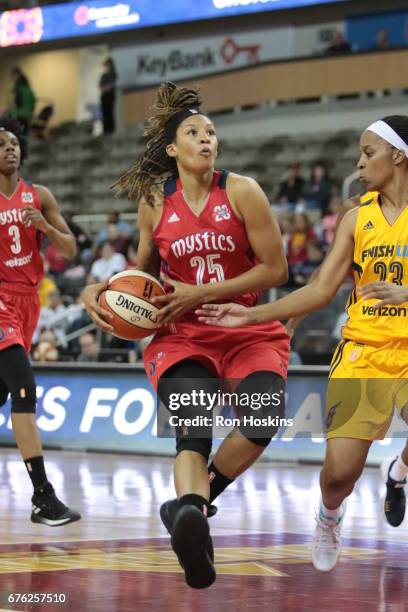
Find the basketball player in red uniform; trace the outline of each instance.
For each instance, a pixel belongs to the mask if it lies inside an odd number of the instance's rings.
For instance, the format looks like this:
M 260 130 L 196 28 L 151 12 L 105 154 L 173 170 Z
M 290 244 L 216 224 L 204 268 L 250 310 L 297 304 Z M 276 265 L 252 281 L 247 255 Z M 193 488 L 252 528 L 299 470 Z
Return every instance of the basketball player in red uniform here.
M 40 252 L 41 237 L 45 234 L 63 256 L 72 257 L 76 252 L 75 240 L 60 213 L 54 197 L 45 187 L 26 182 L 19 175 L 19 169 L 27 154 L 27 147 L 19 123 L 7 118 L 0 118 L 0 342 L 0 406 L 6 402 L 9 392 L 11 396 L 11 418 L 15 439 L 33 485 L 31 521 L 56 527 L 82 518 L 77 512 L 66 507 L 56 496 L 53 488 L 46 475 L 40 438 L 35 419 L 36 401 L 36 386 L 28 355 L 31 347 L 31 340 L 38 321 L 39 313 L 38 285 L 43 275 L 43 267 Z
M 213 124 L 207 115 L 200 110 L 201 100 L 196 91 L 165 83 L 160 87 L 156 107 L 161 113 L 150 119 L 145 134 L 150 137 L 145 154 L 117 183 L 117 187 L 139 202 L 140 241 L 137 258 L 140 269 L 158 277 L 160 270 L 169 290 L 166 296 L 152 299 L 160 307 L 160 328 L 144 354 L 146 372 L 166 407 L 176 395 L 201 390 L 214 393 L 219 387 L 221 379 L 234 379 L 236 393 L 275 393 L 282 399 L 289 357 L 289 337 L 280 322 L 238 330 L 212 330 L 201 324 L 194 313 L 196 306 L 206 301 L 232 300 L 247 306 L 255 304 L 260 291 L 287 282 L 287 266 L 280 232 L 265 195 L 254 179 L 214 169 L 217 152 L 217 139 Z M 209 467 L 207 466 L 212 444 L 212 426 L 204 425 L 196 435 L 188 425 L 176 427 L 177 449 L 174 476 L 178 499 L 167 502 L 161 507 L 161 518 L 171 534 L 172 546 L 184 569 L 187 583 L 194 588 L 207 588 L 215 579 L 212 546 L 207 519 L 210 503 L 239 475 L 257 459 L 278 429 L 275 425 L 263 430 L 242 424 L 224 440 Z M 99 284 L 87 287 L 82 297 L 93 319 L 103 330 L 110 331 L 108 314 L 97 305 L 97 297 L 105 285 Z M 181 406 L 176 413 L 180 419 L 209 414 L 192 400 L 187 406 Z M 269 406 L 269 413 L 283 415 L 283 401 L 277 409 Z

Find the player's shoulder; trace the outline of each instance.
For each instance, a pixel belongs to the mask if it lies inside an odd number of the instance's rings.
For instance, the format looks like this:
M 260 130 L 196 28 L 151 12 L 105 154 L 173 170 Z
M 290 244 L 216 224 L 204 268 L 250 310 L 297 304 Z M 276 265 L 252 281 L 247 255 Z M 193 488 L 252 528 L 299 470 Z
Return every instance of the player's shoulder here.
M 247 196 L 261 191 L 260 187 L 256 180 L 251 177 L 243 175 L 238 174 L 233 172 L 228 172 L 227 183 L 227 188 L 230 193 L 237 196 Z

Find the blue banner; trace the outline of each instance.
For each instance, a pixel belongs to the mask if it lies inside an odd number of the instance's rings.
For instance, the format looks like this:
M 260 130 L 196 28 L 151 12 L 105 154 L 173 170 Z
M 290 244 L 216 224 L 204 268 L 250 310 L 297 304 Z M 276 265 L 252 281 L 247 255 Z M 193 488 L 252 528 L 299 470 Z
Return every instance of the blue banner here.
M 116 31 L 231 16 L 298 7 L 306 7 L 331 2 L 343 2 L 347 0 L 175 0 L 159 3 L 155 0 L 92 0 L 88 2 L 78 2 L 59 4 L 33 8 L 7 11 L 0 14 L 0 47 L 32 44 L 48 41 L 86 36 Z
M 98 368 L 94 370 L 68 368 L 42 368 L 36 372 L 38 401 L 37 422 L 45 446 L 70 449 L 174 455 L 175 441 L 170 438 L 157 438 L 156 433 L 156 397 L 148 380 L 142 370 Z M 266 450 L 264 456 L 269 459 L 292 460 L 320 460 L 324 457 L 325 441 L 323 436 L 316 437 L 312 432 L 323 431 L 323 421 L 327 373 L 308 375 L 295 368 L 289 376 L 288 385 L 286 419 L 294 419 L 294 425 L 280 430 L 279 438 L 274 440 Z M 368 460 L 378 462 L 387 455 L 398 453 L 403 446 L 407 433 L 406 423 L 396 416 L 390 432 L 394 437 L 373 445 Z M 13 444 L 13 437 L 9 415 L 9 401 L 0 412 L 0 444 Z M 214 440 L 214 449 L 222 441 Z
M 380 30 L 385 30 L 388 36 L 389 44 L 390 47 L 401 47 L 407 45 L 408 41 L 408 11 L 399 11 L 401 12 L 378 13 L 374 15 L 361 15 L 348 18 L 346 24 L 346 31 L 347 39 L 354 51 L 364 51 L 374 49 L 376 44 L 377 35 Z

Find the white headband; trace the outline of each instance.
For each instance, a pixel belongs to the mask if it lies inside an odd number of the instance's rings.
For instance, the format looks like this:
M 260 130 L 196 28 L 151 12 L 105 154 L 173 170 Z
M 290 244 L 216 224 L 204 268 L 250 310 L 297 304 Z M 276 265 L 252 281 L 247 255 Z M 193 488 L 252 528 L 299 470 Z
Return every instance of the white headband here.
M 387 123 L 381 120 L 379 120 L 370 125 L 370 126 L 366 129 L 376 134 L 398 149 L 404 151 L 408 158 L 408 145 Z

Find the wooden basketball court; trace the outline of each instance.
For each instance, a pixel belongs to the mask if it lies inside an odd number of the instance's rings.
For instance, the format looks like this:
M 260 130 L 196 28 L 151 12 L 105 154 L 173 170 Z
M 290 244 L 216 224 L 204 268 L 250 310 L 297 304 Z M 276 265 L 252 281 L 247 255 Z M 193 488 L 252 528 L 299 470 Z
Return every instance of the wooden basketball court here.
M 31 491 L 25 469 L 16 451 L 3 449 L 0 462 L 1 519 L 0 574 L 0 610 L 99 612 L 167 611 L 172 612 L 221 612 L 245 610 L 359 612 L 387 611 L 400 612 L 406 609 L 408 586 L 408 519 L 398 530 L 383 524 L 380 509 L 380 495 L 383 489 L 377 470 L 367 469 L 349 502 L 343 532 L 343 554 L 340 564 L 329 574 L 318 573 L 310 562 L 310 548 L 314 527 L 314 506 L 318 498 L 318 466 L 260 463 L 226 491 L 218 501 L 219 512 L 210 522 L 214 541 L 217 573 L 217 582 L 208 590 L 196 591 L 187 587 L 158 514 L 159 505 L 174 494 L 171 472 L 172 459 L 117 455 L 47 452 L 48 471 L 60 496 L 83 513 L 82 521 L 58 529 L 29 522 Z M 35 602 L 35 594 L 50 596 L 43 603 Z

